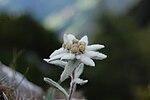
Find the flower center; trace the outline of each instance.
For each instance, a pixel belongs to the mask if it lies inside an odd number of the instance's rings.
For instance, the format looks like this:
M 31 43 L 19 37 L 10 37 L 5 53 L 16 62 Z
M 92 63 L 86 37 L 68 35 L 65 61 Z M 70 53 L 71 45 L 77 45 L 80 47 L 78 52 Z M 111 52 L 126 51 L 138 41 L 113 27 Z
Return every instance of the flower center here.
M 68 42 L 63 44 L 62 48 L 63 46 L 63 48 L 68 50 L 72 52 L 70 53 L 79 53 L 79 52 L 83 53 L 85 50 L 85 42 L 81 41 L 80 40 L 80 43 L 78 39 L 74 39 L 72 42 L 72 44 L 71 44 Z

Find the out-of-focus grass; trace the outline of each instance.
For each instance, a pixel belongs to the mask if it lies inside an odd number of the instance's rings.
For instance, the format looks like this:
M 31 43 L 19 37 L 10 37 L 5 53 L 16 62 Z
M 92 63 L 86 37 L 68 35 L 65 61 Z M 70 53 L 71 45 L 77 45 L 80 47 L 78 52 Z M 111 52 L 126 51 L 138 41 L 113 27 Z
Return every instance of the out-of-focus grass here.
M 137 89 L 137 92 L 136 93 L 137 97 L 136 100 L 150 100 L 150 86 L 149 85 L 146 87 L 142 87 L 144 86 L 141 87 L 140 85 Z

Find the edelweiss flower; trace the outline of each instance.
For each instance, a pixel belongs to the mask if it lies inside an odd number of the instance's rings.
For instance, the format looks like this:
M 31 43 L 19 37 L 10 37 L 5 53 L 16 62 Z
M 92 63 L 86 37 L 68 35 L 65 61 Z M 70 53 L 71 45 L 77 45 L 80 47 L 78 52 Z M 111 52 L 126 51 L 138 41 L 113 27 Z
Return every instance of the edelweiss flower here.
M 69 76 L 70 76 L 74 69 L 80 65 L 82 63 L 86 65 L 93 66 L 95 66 L 95 64 L 93 60 L 91 59 L 97 59 L 101 60 L 106 58 L 107 56 L 97 51 L 98 50 L 104 48 L 104 45 L 96 44 L 92 45 L 88 45 L 88 37 L 86 36 L 82 37 L 80 40 L 76 39 L 74 35 L 70 34 L 64 34 L 63 40 L 64 42 L 61 48 L 57 50 L 55 50 L 50 56 L 49 55 L 50 59 L 44 59 L 45 61 L 49 63 L 58 65 L 63 66 L 65 66 L 64 70 L 61 76 L 60 80 L 63 81 Z
M 86 36 L 83 37 L 79 40 L 78 40 L 71 34 L 64 34 L 64 42 L 63 46 L 59 49 L 54 51 L 49 57 L 51 58 L 49 59 L 44 59 L 45 61 L 50 62 L 56 60 L 60 60 L 58 61 L 65 60 L 69 60 L 78 59 L 83 63 L 90 66 L 95 66 L 95 64 L 93 60 L 91 59 L 97 59 L 101 60 L 106 58 L 107 56 L 101 53 L 96 51 L 97 50 L 104 48 L 104 45 L 96 44 L 92 45 L 88 45 L 88 37 Z

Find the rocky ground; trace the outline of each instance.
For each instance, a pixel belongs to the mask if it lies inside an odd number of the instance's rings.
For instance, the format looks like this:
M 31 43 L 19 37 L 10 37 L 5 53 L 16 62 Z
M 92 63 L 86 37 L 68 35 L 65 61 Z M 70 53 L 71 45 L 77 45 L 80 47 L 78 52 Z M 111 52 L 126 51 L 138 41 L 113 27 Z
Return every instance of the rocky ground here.
M 0 63 L 0 100 L 41 100 L 43 99 L 43 95 L 44 93 L 42 89 L 38 86 L 28 81 L 21 73 L 17 72 L 10 68 Z

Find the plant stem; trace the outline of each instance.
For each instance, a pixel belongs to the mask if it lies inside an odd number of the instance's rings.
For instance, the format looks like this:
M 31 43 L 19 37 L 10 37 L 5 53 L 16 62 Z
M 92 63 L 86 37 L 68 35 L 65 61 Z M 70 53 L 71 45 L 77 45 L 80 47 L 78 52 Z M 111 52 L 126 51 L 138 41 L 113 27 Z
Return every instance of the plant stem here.
M 73 95 L 76 88 L 76 83 L 72 83 L 72 84 L 69 96 L 69 100 L 71 100 Z
M 69 95 L 68 100 L 71 100 L 74 92 L 76 88 L 76 83 L 74 82 L 73 81 L 75 77 L 75 69 L 72 74 L 70 86 L 70 91 Z

